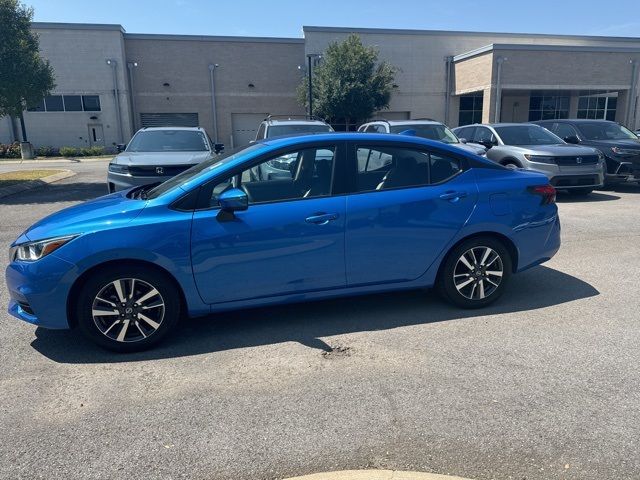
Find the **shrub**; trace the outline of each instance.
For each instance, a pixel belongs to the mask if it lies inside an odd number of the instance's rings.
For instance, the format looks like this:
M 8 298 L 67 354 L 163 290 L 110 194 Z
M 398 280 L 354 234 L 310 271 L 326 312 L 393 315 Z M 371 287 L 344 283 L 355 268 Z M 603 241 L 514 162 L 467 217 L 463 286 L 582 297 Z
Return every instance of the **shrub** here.
M 79 151 L 76 147 L 72 147 L 62 146 L 64 147 L 60 147 L 59 152 L 61 156 L 66 157 L 74 157 L 79 155 Z
M 56 156 L 58 153 L 57 149 L 54 148 L 50 146 L 42 146 L 37 149 L 36 154 L 37 156 L 46 157 Z
M 88 148 L 89 153 L 87 154 L 90 156 L 97 156 L 104 155 L 105 153 L 105 147 L 101 146 L 93 146 Z
M 21 158 L 21 151 L 19 142 L 15 142 L 11 144 L 0 144 L 0 158 Z

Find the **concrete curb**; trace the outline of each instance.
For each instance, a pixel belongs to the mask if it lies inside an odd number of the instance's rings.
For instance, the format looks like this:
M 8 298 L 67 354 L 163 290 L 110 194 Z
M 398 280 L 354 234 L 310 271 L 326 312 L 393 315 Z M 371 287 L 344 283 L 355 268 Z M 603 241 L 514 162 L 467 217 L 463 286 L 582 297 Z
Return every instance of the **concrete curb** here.
M 338 471 L 312 474 L 304 476 L 294 477 L 285 480 L 471 480 L 460 477 L 443 475 L 421 472 L 414 472 L 387 470 L 350 470 L 346 471 Z
M 95 157 L 84 157 L 62 158 L 48 158 L 43 159 L 23 160 L 0 160 L 0 165 L 10 164 L 32 164 L 55 163 L 71 163 L 73 164 L 90 162 L 109 161 L 113 159 L 117 155 L 109 155 L 111 156 Z
M 40 179 L 28 181 L 2 188 L 0 188 L 0 198 L 8 196 L 56 182 L 63 179 L 71 177 L 76 175 L 76 173 L 70 170 L 64 170 L 60 172 Z

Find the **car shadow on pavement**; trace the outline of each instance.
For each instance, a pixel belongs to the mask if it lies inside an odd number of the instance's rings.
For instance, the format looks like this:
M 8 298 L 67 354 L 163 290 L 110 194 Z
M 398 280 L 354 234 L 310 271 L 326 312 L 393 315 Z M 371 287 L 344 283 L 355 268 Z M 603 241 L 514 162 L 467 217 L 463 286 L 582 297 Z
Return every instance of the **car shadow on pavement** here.
M 597 202 L 618 200 L 622 197 L 607 193 L 597 192 L 593 192 L 588 195 L 584 196 L 574 196 L 562 191 L 558 193 L 556 198 L 559 203 L 582 203 Z
M 223 313 L 181 322 L 171 338 L 151 350 L 130 354 L 117 354 L 103 350 L 84 340 L 77 331 L 57 331 L 36 328 L 36 338 L 32 343 L 33 348 L 55 362 L 76 364 L 129 362 L 186 356 L 292 341 L 298 342 L 311 348 L 328 351 L 332 348 L 319 338 L 356 332 L 393 329 L 399 327 L 534 310 L 595 296 L 600 294 L 593 286 L 577 278 L 554 269 L 540 266 L 515 276 L 501 299 L 491 306 L 480 310 L 462 310 L 441 302 L 434 293 L 418 290 L 353 297 Z
M 105 185 L 101 183 L 79 182 L 69 182 L 67 183 L 58 183 L 50 184 L 5 197 L 0 198 L 0 205 L 46 204 L 60 202 L 76 202 L 90 200 L 107 194 L 107 189 Z

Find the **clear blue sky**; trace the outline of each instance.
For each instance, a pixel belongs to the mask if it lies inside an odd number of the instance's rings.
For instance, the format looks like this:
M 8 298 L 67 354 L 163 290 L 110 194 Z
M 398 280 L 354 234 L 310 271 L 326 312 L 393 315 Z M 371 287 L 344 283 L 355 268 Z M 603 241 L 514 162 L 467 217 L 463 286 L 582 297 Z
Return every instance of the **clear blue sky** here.
M 26 4 L 35 7 L 35 21 L 99 23 L 118 23 L 131 33 L 153 33 L 301 37 L 301 25 L 423 29 L 602 35 L 629 36 L 640 37 L 640 1 L 636 0 L 481 0 L 477 1 L 465 0 L 262 0 L 258 1 L 236 0 L 23 0 Z

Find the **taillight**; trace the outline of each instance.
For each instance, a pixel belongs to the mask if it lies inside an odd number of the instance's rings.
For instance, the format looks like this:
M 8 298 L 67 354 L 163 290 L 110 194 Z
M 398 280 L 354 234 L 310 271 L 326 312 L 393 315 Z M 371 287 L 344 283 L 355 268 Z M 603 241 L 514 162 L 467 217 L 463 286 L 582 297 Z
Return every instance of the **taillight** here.
M 541 205 L 547 205 L 555 203 L 556 199 L 556 190 L 553 186 L 549 185 L 541 185 L 537 186 L 532 186 L 528 188 L 529 192 L 536 195 L 541 195 L 542 199 Z

